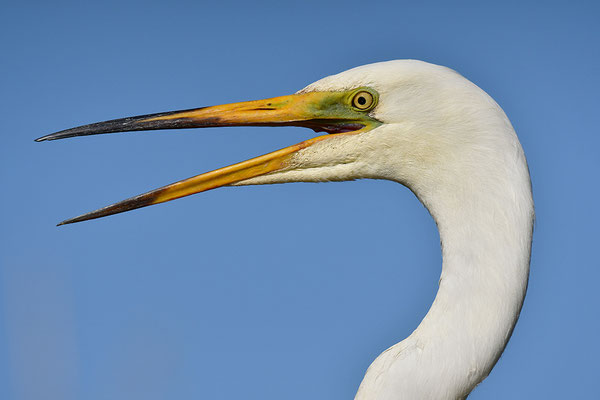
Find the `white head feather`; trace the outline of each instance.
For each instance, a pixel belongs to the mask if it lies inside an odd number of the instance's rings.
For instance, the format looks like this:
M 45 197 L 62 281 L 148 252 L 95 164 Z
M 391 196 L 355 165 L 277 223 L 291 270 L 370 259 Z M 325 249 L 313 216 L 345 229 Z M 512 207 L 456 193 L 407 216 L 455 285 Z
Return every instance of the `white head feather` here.
M 299 91 L 338 91 L 367 86 L 379 91 L 379 102 L 370 115 L 384 123 L 375 129 L 355 135 L 340 135 L 335 139 L 323 141 L 298 152 L 288 170 L 248 180 L 242 184 L 275 183 L 297 181 L 347 180 L 365 178 L 394 180 L 409 187 L 430 211 L 440 231 L 444 261 L 439 291 L 429 312 L 417 329 L 405 340 L 387 350 L 371 365 L 356 396 L 357 400 L 440 399 L 464 398 L 487 376 L 503 351 L 517 320 L 525 295 L 528 276 L 533 217 L 533 204 L 528 170 L 524 154 L 510 122 L 500 107 L 481 89 L 457 73 L 447 68 L 413 60 L 400 60 L 362 66 L 320 80 Z

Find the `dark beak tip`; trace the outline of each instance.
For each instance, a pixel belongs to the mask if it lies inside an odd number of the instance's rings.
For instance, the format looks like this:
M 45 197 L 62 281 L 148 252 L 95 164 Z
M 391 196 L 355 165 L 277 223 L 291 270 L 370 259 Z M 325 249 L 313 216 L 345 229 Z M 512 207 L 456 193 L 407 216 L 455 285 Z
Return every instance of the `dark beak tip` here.
M 55 133 L 54 133 L 42 136 L 33 140 L 36 142 L 50 141 L 56 139 L 57 133 L 61 133 L 59 132 Z

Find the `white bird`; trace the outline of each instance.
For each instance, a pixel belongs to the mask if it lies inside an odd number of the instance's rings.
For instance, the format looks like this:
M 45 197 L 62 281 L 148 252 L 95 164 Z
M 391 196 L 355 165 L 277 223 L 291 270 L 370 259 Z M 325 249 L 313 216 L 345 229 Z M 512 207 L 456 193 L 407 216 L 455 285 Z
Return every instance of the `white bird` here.
M 384 351 L 369 367 L 354 400 L 463 399 L 488 375 L 504 350 L 519 316 L 527 287 L 534 215 L 531 187 L 525 155 L 509 120 L 496 102 L 477 86 L 448 68 L 413 60 L 398 60 L 362 66 L 317 81 L 293 95 L 255 101 L 120 119 L 74 128 L 43 137 L 37 141 L 101 133 L 155 129 L 245 125 L 296 125 L 330 133 L 259 157 L 187 179 L 61 223 L 77 222 L 162 202 L 225 185 L 249 185 L 294 182 L 342 181 L 367 178 L 392 180 L 410 188 L 429 211 L 437 223 L 442 243 L 443 266 L 437 295 L 425 318 L 408 338 Z

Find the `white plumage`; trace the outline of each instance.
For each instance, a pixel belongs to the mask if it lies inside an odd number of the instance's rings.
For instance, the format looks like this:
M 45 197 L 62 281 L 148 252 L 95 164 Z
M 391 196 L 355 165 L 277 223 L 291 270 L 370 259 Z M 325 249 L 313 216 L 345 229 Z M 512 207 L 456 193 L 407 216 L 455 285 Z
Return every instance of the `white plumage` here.
M 408 338 L 385 351 L 370 366 L 356 396 L 356 400 L 444 399 L 464 398 L 488 375 L 504 349 L 518 318 L 527 287 L 534 210 L 529 175 L 525 157 L 515 132 L 503 111 L 485 92 L 457 73 L 447 68 L 413 60 L 401 60 L 363 66 L 317 81 L 301 91 L 340 90 L 364 86 L 374 87 L 380 94 L 380 102 L 371 114 L 384 124 L 370 131 L 320 142 L 297 153 L 295 168 L 244 181 L 239 184 L 255 184 L 303 181 L 347 180 L 364 178 L 393 180 L 409 187 L 427 208 L 437 223 L 442 243 L 443 267 L 436 299 L 423 321 Z
M 530 181 L 525 157 L 514 130 L 501 108 L 481 89 L 450 69 L 414 60 L 403 60 L 366 65 L 317 81 L 294 95 L 256 101 L 128 118 L 74 128 L 38 139 L 47 140 L 92 134 L 131 130 L 243 125 L 299 125 L 332 133 L 253 159 L 188 179 L 63 222 L 70 223 L 104 216 L 165 201 L 225 185 L 236 185 L 353 180 L 365 178 L 393 180 L 410 188 L 430 212 L 437 224 L 442 242 L 443 268 L 435 301 L 422 322 L 409 337 L 382 353 L 369 368 L 356 396 L 356 400 L 463 399 L 488 375 L 504 349 L 519 316 L 527 285 L 534 213 Z

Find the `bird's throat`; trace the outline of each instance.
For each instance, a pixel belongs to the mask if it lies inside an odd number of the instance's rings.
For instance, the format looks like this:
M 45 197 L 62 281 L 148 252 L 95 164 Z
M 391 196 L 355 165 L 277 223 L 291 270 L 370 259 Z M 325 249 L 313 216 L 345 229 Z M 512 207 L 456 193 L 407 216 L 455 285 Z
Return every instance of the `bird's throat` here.
M 502 181 L 482 186 L 482 190 L 456 190 L 457 183 L 443 187 L 438 185 L 435 193 L 416 193 L 429 210 L 437 223 L 442 244 L 443 267 L 437 295 L 428 313 L 416 330 L 406 339 L 385 351 L 370 365 L 355 400 L 446 399 L 466 398 L 473 388 L 488 375 L 502 353 L 513 331 L 523 303 L 527 286 L 533 217 L 533 206 L 527 167 L 516 165 L 521 178 L 507 188 Z M 470 188 L 473 182 L 464 182 Z M 514 176 L 513 171 L 508 171 L 509 175 Z

